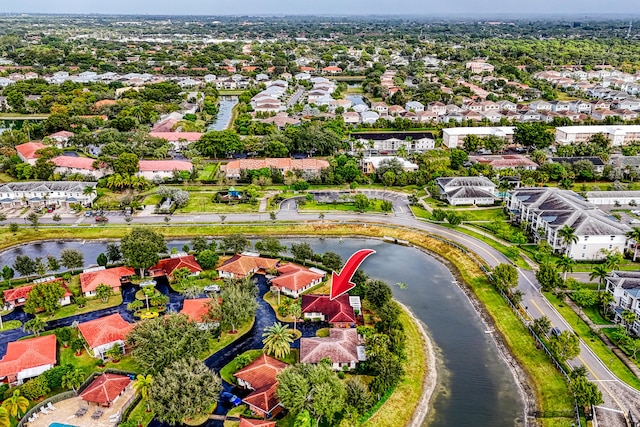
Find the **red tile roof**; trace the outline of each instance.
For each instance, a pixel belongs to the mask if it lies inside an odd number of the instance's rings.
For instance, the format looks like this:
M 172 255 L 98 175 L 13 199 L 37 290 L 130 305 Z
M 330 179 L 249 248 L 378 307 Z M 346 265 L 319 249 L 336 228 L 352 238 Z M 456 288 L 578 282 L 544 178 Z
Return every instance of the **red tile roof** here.
M 173 272 L 177 269 L 182 268 L 188 268 L 193 273 L 201 272 L 202 268 L 201 267 L 193 255 L 188 255 L 181 257 L 169 258 L 160 260 L 157 264 L 149 269 L 153 276 L 164 275 L 172 276 Z
M 322 71 L 341 72 L 342 72 L 342 69 L 340 67 L 334 66 L 329 66 L 322 68 Z
M 0 361 L 0 377 L 4 377 L 16 375 L 23 370 L 40 366 L 49 365 L 55 365 L 57 361 L 56 356 L 56 339 L 55 335 L 48 335 L 46 336 L 23 340 L 8 343 L 6 355 Z
M 289 365 L 267 355 L 263 354 L 245 367 L 235 373 L 234 376 L 250 384 L 253 389 L 257 389 L 270 386 L 277 382 L 276 376 Z
M 264 387 L 256 390 L 244 398 L 243 401 L 249 405 L 254 407 L 265 413 L 271 413 L 280 403 L 276 393 L 278 384 L 276 382 L 270 386 Z
M 74 133 L 67 131 L 60 131 L 47 136 L 50 138 L 54 138 L 58 137 L 63 138 L 69 138 L 75 135 L 74 134 Z
M 133 276 L 135 273 L 134 269 L 127 267 L 116 267 L 102 270 L 84 273 L 80 274 L 81 289 L 83 293 L 95 291 L 95 290 L 99 284 L 104 284 L 113 288 L 119 288 L 121 285 L 121 278 Z
M 131 380 L 128 376 L 105 373 L 96 378 L 79 396 L 85 401 L 98 403 L 103 405 L 112 403 L 125 389 L 131 382 Z
M 4 302 L 13 302 L 19 299 L 23 298 L 27 299 L 29 293 L 35 285 L 31 283 L 31 285 L 22 286 L 22 287 L 5 290 L 3 292 Z M 72 296 L 72 294 L 68 289 L 65 282 L 61 277 L 51 281 L 52 282 L 59 282 L 61 286 L 65 289 L 65 294 L 62 296 L 65 297 Z
M 318 363 L 327 357 L 333 363 L 345 363 L 358 362 L 357 346 L 358 342 L 357 330 L 353 329 L 331 328 L 329 337 L 323 338 L 318 337 L 306 338 L 301 338 L 300 343 L 300 363 Z
M 27 159 L 34 159 L 40 156 L 34 153 L 41 149 L 49 147 L 39 142 L 28 142 L 26 143 L 15 146 L 16 151 L 23 157 Z
M 279 287 L 283 287 L 296 292 L 306 287 L 313 282 L 324 277 L 322 274 L 316 273 L 304 267 L 294 264 L 287 264 L 282 266 L 278 267 L 279 276 L 271 280 L 271 284 Z
M 235 160 L 228 162 L 225 168 L 227 174 L 234 172 L 238 175 L 241 170 L 255 170 L 265 168 L 274 168 L 286 171 L 290 170 L 319 171 L 330 166 L 326 160 L 314 159 L 302 159 L 280 158 L 268 158 L 264 159 L 245 159 Z
M 239 427 L 274 427 L 276 426 L 276 422 L 264 420 L 256 419 L 241 418 L 240 421 Z
M 224 272 L 231 273 L 238 277 L 244 277 L 260 269 L 272 269 L 276 267 L 278 260 L 273 259 L 236 254 L 216 270 Z
M 301 71 L 314 71 L 315 69 L 314 67 L 302 66 L 300 66 L 299 69 Z
M 90 347 L 94 348 L 117 341 L 124 341 L 127 335 L 134 326 L 125 321 L 119 313 L 114 314 L 79 324 L 78 328 Z
M 329 295 L 314 295 L 310 294 L 302 296 L 302 313 L 322 313 L 325 317 L 327 322 L 332 323 L 355 323 L 356 320 L 354 311 L 349 302 L 349 295 L 345 294 L 331 301 Z
M 151 172 L 162 171 L 166 171 L 170 172 L 174 170 L 183 171 L 191 171 L 192 167 L 192 163 L 188 161 L 166 160 L 139 160 L 139 170 L 142 172 L 148 171 Z
M 201 298 L 197 299 L 185 299 L 182 310 L 179 313 L 184 314 L 191 320 L 197 322 L 202 322 L 204 317 L 207 316 L 209 307 L 208 304 L 213 300 L 210 298 Z
M 58 167 L 62 167 L 87 170 L 91 171 L 95 170 L 93 164 L 95 160 L 90 158 L 80 157 L 62 156 L 58 156 L 51 159 L 52 162 Z
M 199 140 L 203 134 L 198 132 L 161 132 L 150 132 L 149 135 L 155 138 L 159 138 L 164 139 L 168 141 L 175 141 L 184 140 L 188 142 L 193 142 Z

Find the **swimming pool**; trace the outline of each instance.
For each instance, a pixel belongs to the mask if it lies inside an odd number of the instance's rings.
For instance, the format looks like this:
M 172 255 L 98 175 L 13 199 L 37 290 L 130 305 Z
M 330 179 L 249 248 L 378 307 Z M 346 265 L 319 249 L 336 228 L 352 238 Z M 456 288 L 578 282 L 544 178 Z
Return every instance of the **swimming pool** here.
M 55 422 L 50 424 L 49 423 L 49 427 L 76 427 L 74 426 Z

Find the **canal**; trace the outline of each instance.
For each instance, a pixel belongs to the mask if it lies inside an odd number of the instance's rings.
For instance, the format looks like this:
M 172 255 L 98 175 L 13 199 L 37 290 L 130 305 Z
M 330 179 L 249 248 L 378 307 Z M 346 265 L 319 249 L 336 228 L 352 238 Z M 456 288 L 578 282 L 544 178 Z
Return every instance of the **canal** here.
M 233 113 L 233 108 L 237 105 L 239 101 L 237 96 L 222 96 L 220 99 L 218 113 L 214 120 L 207 128 L 208 131 L 213 130 L 217 131 L 221 131 L 226 129 L 230 126 Z
M 402 283 L 407 287 L 392 286 L 395 298 L 412 310 L 416 317 L 424 323 L 437 349 L 439 383 L 431 403 L 430 417 L 424 425 L 431 427 L 465 426 L 510 427 L 523 424 L 523 404 L 516 383 L 490 334 L 486 334 L 487 327 L 473 308 L 465 295 L 454 282 L 453 276 L 443 264 L 418 249 L 391 244 L 371 239 L 281 239 L 282 244 L 289 245 L 294 242 L 307 241 L 318 254 L 333 250 L 345 259 L 357 250 L 364 248 L 374 249 L 377 253 L 366 260 L 362 267 L 372 278 L 384 280 L 391 284 Z M 0 254 L 0 265 L 11 265 L 18 254 L 45 257 L 50 254 L 57 257 L 61 249 L 70 248 L 79 249 L 84 253 L 86 264 L 94 264 L 98 254 L 105 250 L 106 242 L 85 241 L 65 242 L 58 241 L 29 244 L 7 250 Z M 17 332 L 0 334 L 0 348 L 3 353 L 7 342 L 17 339 Z M 167 246 L 181 249 L 189 240 L 171 240 Z M 176 310 L 181 302 L 176 294 L 172 300 L 172 309 Z M 208 360 L 206 364 L 217 368 L 223 360 Z M 248 340 L 238 347 L 243 349 L 256 340 Z M 217 425 L 213 421 L 206 424 L 212 426 Z M 219 355 L 225 359 L 232 355 Z

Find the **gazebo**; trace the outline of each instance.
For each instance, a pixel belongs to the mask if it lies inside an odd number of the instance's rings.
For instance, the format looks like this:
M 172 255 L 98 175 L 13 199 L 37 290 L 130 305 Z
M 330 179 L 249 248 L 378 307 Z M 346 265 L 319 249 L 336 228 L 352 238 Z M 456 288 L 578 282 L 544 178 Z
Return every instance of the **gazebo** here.
M 80 393 L 80 398 L 88 402 L 93 402 L 101 406 L 109 406 L 116 401 L 118 397 L 122 394 L 131 382 L 130 377 L 116 374 L 104 373 L 97 377 L 84 391 Z

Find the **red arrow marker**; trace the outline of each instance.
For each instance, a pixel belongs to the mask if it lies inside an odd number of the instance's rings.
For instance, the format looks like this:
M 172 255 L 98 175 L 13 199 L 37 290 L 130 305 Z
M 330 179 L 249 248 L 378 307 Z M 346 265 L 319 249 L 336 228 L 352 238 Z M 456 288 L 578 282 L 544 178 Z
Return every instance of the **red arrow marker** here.
M 330 296 L 330 301 L 344 294 L 356 286 L 356 284 L 350 281 L 353 276 L 360 265 L 368 256 L 372 255 L 376 251 L 369 249 L 362 249 L 353 254 L 347 261 L 340 273 L 332 272 L 332 280 Z

